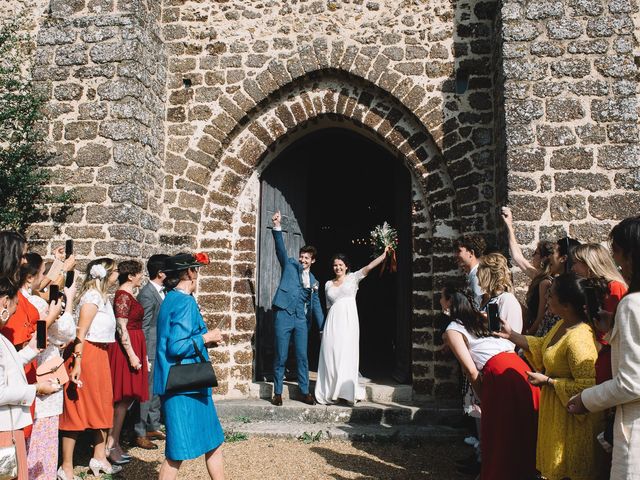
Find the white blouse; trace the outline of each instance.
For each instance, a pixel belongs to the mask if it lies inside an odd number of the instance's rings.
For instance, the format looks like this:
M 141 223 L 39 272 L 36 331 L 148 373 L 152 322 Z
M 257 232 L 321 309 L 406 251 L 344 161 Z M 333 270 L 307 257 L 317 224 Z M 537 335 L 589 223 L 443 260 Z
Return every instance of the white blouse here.
M 83 294 L 77 307 L 75 314 L 77 319 L 79 319 L 80 310 L 82 306 L 89 303 L 97 306 L 98 310 L 85 336 L 85 339 L 94 343 L 111 343 L 115 342 L 116 321 L 112 305 L 109 301 L 105 301 L 99 292 L 92 288 Z
M 36 356 L 37 366 L 53 358 L 58 358 L 60 362 L 64 362 L 60 353 L 60 348 L 65 346 L 75 338 L 76 334 L 76 325 L 72 315 L 69 313 L 64 313 L 52 324 L 47 328 L 47 347 Z M 36 396 L 35 418 L 44 418 L 59 415 L 63 412 L 63 391 L 61 390 L 50 395 Z M 23 293 L 30 303 L 38 310 L 40 319 L 45 319 L 48 314 L 48 310 L 49 306 L 45 300 L 37 295 L 34 295 L 23 289 Z
M 467 331 L 463 325 L 456 321 L 451 321 L 447 327 L 446 331 L 450 330 L 460 332 L 466 339 L 468 343 L 468 347 L 473 361 L 479 371 L 483 369 L 488 360 L 500 353 L 514 351 L 514 344 L 508 340 L 491 336 L 492 337 L 478 337 Z

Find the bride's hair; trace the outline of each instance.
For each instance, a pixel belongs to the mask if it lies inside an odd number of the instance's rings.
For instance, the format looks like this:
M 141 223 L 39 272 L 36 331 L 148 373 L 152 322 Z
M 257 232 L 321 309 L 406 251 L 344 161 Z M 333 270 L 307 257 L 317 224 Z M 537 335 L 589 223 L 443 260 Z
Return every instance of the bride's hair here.
M 349 271 L 351 266 L 350 262 L 348 258 L 345 254 L 341 253 L 336 253 L 331 259 L 331 263 L 332 267 L 335 260 L 339 260 L 341 261 L 345 264 L 347 271 Z

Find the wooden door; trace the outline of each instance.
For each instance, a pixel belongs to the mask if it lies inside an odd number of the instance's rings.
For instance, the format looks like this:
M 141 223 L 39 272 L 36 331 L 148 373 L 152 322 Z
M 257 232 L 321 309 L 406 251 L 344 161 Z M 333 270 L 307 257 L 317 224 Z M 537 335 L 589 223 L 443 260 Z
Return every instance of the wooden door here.
M 258 293 L 256 339 L 256 381 L 273 381 L 274 335 L 274 322 L 272 308 L 272 300 L 280 280 L 281 269 L 276 256 L 272 232 L 272 216 L 276 210 L 280 210 L 282 217 L 282 230 L 288 256 L 297 258 L 299 250 L 305 243 L 305 229 L 307 210 L 307 188 L 308 176 L 307 162 L 288 159 L 277 160 L 263 173 L 261 180 L 261 189 L 259 246 Z

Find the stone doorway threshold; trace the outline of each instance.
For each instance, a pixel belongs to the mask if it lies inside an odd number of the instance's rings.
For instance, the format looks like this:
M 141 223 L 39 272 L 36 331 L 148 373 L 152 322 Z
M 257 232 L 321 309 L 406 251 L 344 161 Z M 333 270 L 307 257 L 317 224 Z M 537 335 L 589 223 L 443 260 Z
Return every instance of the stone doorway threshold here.
M 432 402 L 422 402 L 412 399 L 412 389 L 410 385 L 366 383 L 367 399 L 352 406 L 345 404 L 309 406 L 297 400 L 299 393 L 296 382 L 285 382 L 282 407 L 275 407 L 270 402 L 273 390 L 272 383 L 256 382 L 252 385 L 252 398 L 242 399 L 219 399 L 214 402 L 224 430 L 259 436 L 301 438 L 320 433 L 322 439 L 338 439 L 360 441 L 395 441 L 438 440 L 448 441 L 463 437 L 466 431 L 462 426 L 462 408 L 449 405 L 438 405 Z
M 413 399 L 413 386 L 401 384 L 390 379 L 381 381 L 377 380 L 373 381 L 367 378 L 361 378 L 360 384 L 365 388 L 366 396 L 364 401 L 369 402 L 389 403 L 394 402 L 405 404 L 410 404 Z M 273 383 L 267 382 L 254 382 L 251 386 L 251 397 L 258 398 L 270 399 L 273 395 Z M 285 380 L 281 398 L 294 400 L 298 398 L 300 392 L 297 382 L 289 381 Z M 315 387 L 317 372 L 309 372 L 309 390 L 312 394 Z

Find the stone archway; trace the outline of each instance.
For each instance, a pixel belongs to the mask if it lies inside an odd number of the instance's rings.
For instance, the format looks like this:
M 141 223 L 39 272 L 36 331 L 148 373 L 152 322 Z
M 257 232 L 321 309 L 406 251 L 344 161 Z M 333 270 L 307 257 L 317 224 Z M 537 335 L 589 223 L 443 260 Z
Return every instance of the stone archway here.
M 202 273 L 200 300 L 207 312 L 229 332 L 228 350 L 216 353 L 216 362 L 221 383 L 219 394 L 249 394 L 253 372 L 253 355 L 252 342 L 255 326 L 255 296 L 256 234 L 258 226 L 257 208 L 260 172 L 267 166 L 270 157 L 308 124 L 315 122 L 341 122 L 349 125 L 388 148 L 408 167 L 413 179 L 412 237 L 413 241 L 412 345 L 414 389 L 419 394 L 431 395 L 437 393 L 439 385 L 451 384 L 451 369 L 437 369 L 439 342 L 432 295 L 434 279 L 450 272 L 452 266 L 450 261 L 451 241 L 457 232 L 454 216 L 456 202 L 452 183 L 435 143 L 427 131 L 407 108 L 378 87 L 358 79 L 336 77 L 333 71 L 291 84 L 263 108 L 243 120 L 243 126 L 228 143 L 209 185 L 209 197 L 203 208 L 203 217 L 198 238 L 200 246 L 218 252 L 220 260 Z

